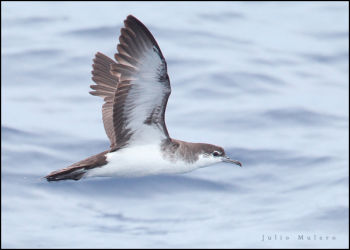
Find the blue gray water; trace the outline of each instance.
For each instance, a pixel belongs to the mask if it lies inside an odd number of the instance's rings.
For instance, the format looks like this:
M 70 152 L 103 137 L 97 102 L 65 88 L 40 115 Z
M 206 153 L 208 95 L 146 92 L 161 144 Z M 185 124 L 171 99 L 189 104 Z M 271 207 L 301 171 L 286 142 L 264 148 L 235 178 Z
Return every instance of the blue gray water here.
M 154 3 L 72 2 L 2 3 L 2 90 L 1 94 L 2 172 L 2 247 L 9 248 L 29 247 L 34 248 L 70 247 L 74 248 L 161 247 L 211 247 L 288 248 L 348 247 L 349 186 L 349 107 L 349 8 L 347 2 L 262 3 L 254 2 Z M 48 173 L 106 149 L 109 145 L 101 119 L 101 99 L 88 94 L 91 77 L 92 60 L 97 50 L 113 57 L 122 22 L 128 14 L 133 14 L 147 25 L 156 38 L 167 60 L 172 89 L 166 115 L 168 129 L 172 137 L 188 141 L 211 143 L 224 146 L 228 154 L 243 163 L 243 168 L 230 165 L 219 164 L 182 175 L 121 179 L 105 178 L 49 183 L 40 178 Z

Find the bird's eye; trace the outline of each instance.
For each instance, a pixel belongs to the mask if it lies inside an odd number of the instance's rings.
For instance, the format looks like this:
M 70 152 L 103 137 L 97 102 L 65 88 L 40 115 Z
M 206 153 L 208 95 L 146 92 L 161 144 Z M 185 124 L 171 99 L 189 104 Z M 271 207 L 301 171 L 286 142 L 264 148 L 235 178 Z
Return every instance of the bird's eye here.
M 215 151 L 211 154 L 214 156 L 215 156 L 215 157 L 220 155 L 221 154 L 217 151 Z

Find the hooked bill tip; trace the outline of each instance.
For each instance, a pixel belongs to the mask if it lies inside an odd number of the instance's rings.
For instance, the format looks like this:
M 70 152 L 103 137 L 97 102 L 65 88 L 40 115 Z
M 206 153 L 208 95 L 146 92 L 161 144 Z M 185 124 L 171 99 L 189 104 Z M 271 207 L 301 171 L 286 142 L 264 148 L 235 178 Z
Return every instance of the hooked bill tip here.
M 235 164 L 241 167 L 242 167 L 242 163 L 239 161 L 231 159 L 228 157 L 227 157 L 223 159 L 224 162 L 231 163 Z

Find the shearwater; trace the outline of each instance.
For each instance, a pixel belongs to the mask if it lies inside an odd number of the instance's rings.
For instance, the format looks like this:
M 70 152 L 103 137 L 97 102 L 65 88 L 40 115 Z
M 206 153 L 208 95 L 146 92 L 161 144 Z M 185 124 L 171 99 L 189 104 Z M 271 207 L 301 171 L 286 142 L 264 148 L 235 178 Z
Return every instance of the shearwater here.
M 116 176 L 133 177 L 157 174 L 168 174 L 183 173 L 220 162 L 227 162 L 242 166 L 240 162 L 229 158 L 222 147 L 210 144 L 185 142 L 170 137 L 165 122 L 165 110 L 171 90 L 166 61 L 155 39 L 149 30 L 135 16 L 129 15 L 124 22 L 117 48 L 118 53 L 114 55 L 116 62 L 99 52 L 95 55 L 92 74 L 92 80 L 97 84 L 89 86 L 94 90 L 89 93 L 101 97 L 105 102 L 102 107 L 102 117 L 105 130 L 110 142 L 110 149 L 73 164 L 68 167 L 53 172 L 44 177 L 49 181 L 57 181 L 69 179 L 78 180 L 82 178 L 99 176 L 100 177 Z

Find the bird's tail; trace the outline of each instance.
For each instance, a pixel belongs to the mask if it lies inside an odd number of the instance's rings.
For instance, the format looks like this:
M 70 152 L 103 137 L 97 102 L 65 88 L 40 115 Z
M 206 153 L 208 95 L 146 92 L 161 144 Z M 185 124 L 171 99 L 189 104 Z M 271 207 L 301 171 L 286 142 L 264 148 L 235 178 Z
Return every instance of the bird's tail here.
M 78 180 L 82 178 L 90 169 L 102 166 L 106 164 L 107 163 L 106 158 L 106 154 L 110 151 L 108 150 L 105 151 L 87 158 L 72 165 L 63 169 L 52 172 L 48 175 L 44 177 L 48 181 L 57 181 L 70 179 L 74 180 Z
M 67 168 L 56 171 L 55 171 L 44 177 L 48 181 L 56 181 L 72 179 L 73 180 L 79 180 L 83 177 L 86 172 L 87 171 L 83 168 L 79 169 L 73 168 Z

